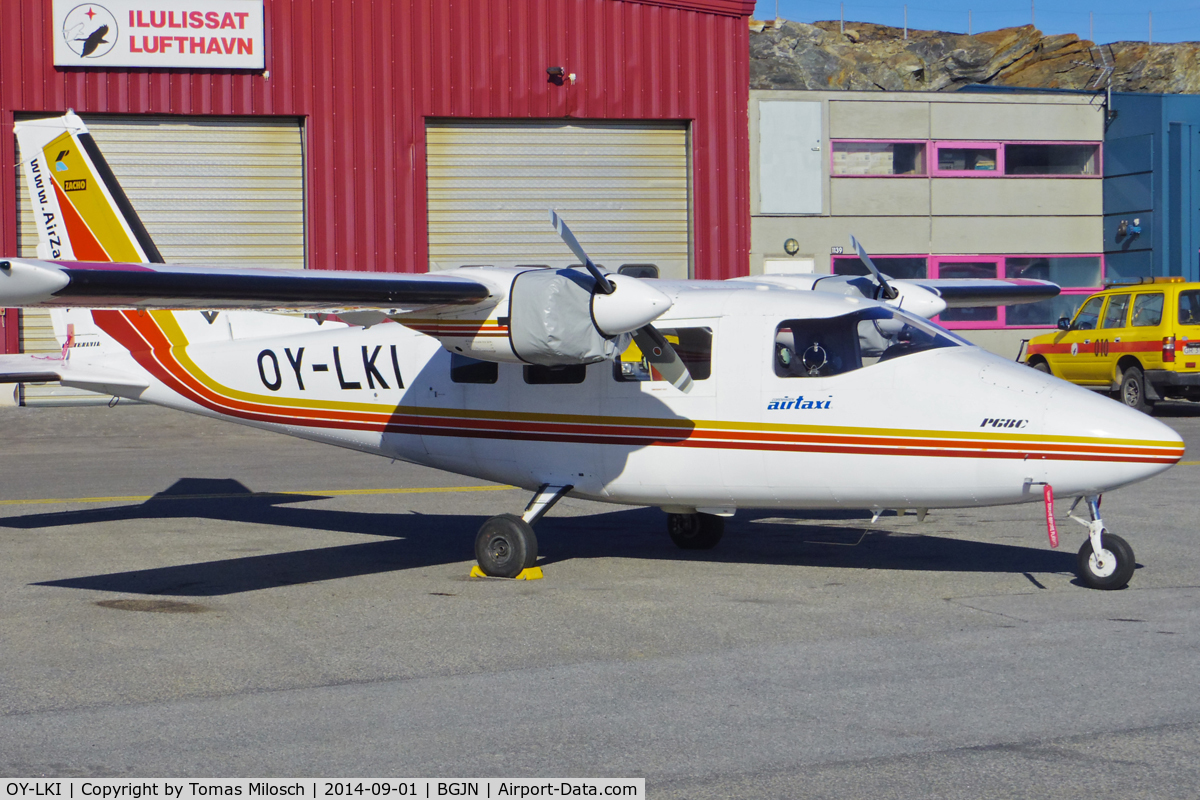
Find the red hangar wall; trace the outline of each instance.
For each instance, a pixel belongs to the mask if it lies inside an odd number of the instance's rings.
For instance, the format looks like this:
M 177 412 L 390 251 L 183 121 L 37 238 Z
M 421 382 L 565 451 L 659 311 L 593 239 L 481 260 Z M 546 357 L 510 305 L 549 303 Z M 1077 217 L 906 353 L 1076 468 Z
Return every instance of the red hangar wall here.
M 678 218 L 680 272 L 713 280 L 747 274 L 749 249 L 748 26 L 754 0 L 394 0 L 370 3 L 345 0 L 263 0 L 265 66 L 263 71 L 55 67 L 52 0 L 0 3 L 0 155 L 8 165 L 18 164 L 13 121 L 74 110 L 91 123 L 262 121 L 295 126 L 298 157 L 298 267 L 411 272 L 455 266 L 456 242 L 468 238 L 507 242 L 519 253 L 522 237 L 503 234 L 506 216 L 495 213 L 477 226 L 473 221 L 493 207 L 486 198 L 464 201 L 459 197 L 496 166 L 470 159 L 496 153 L 511 133 L 512 150 L 547 166 L 548 175 L 526 175 L 535 188 L 582 164 L 605 179 L 622 171 L 607 165 L 604 152 L 648 156 L 627 166 L 629 190 L 649 197 L 633 216 L 620 216 L 621 196 L 589 189 L 586 172 L 568 182 L 596 201 L 567 217 L 586 245 L 597 240 L 598 261 L 616 262 L 620 250 L 604 242 L 660 240 L 653 218 L 660 213 Z M 22 236 L 19 169 L 0 170 L 0 254 L 28 253 L 29 234 Z M 653 156 L 654 144 L 604 135 L 646 132 L 676 136 L 678 156 Z M 23 344 L 11 310 L 0 319 L 0 352 L 18 352 Z M 236 243 L 209 261 L 237 260 Z M 463 263 L 502 263 L 505 259 L 476 260 L 468 245 Z M 186 11 L 187 0 L 166 0 L 158 5 Z M 551 153 L 564 131 L 573 144 Z M 531 244 L 532 263 L 548 263 Z M 148 211 L 126 187 L 144 219 Z

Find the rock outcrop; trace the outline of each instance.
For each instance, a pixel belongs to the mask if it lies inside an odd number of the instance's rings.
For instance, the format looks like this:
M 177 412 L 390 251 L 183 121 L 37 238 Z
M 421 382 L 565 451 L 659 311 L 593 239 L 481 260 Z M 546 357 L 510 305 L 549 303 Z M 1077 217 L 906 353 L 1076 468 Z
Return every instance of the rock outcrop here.
M 752 89 L 927 91 L 951 91 L 970 84 L 994 84 L 1029 88 L 1102 89 L 1106 82 L 1106 65 L 1111 67 L 1113 91 L 1180 93 L 1200 93 L 1200 43 L 1158 44 L 1123 42 L 1098 46 L 1073 34 L 1045 36 L 1031 24 L 972 35 L 910 30 L 905 40 L 903 29 L 869 23 L 845 23 L 844 34 L 838 21 L 809 24 L 781 20 L 778 24 L 753 23 L 750 43 Z

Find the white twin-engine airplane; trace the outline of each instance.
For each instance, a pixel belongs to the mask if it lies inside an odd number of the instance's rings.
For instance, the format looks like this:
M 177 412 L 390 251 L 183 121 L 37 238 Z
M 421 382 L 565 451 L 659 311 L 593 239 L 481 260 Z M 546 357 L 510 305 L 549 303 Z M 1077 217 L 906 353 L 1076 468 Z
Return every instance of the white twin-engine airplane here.
M 671 538 L 682 548 L 712 548 L 722 536 L 723 520 L 739 509 L 931 509 L 1046 501 L 1051 543 L 1057 545 L 1051 495 L 1076 497 L 1091 517 L 1078 561 L 1081 580 L 1098 589 L 1122 588 L 1136 566 L 1129 544 L 1105 530 L 1098 510 L 1100 493 L 1160 474 L 1180 459 L 1185 448 L 1177 433 L 1142 413 L 982 350 L 927 320 L 948 307 L 1026 302 L 1057 294 L 1054 284 L 1014 281 L 888 281 L 858 247 L 869 276 L 769 276 L 720 281 L 666 281 L 602 273 L 553 211 L 552 222 L 583 268 L 467 267 L 424 275 L 166 266 L 81 120 L 70 114 L 16 125 L 23 163 L 40 229 L 39 259 L 0 259 L 0 306 L 51 307 L 62 356 L 0 355 L 0 381 L 49 381 L 187 411 L 529 489 L 534 495 L 523 515 L 503 514 L 485 521 L 475 541 L 479 570 L 490 576 L 535 577 L 538 550 L 532 525 L 563 495 L 664 509 Z M 267 309 L 319 312 L 316 319 L 265 313 Z M 321 319 L 330 312 L 353 324 Z

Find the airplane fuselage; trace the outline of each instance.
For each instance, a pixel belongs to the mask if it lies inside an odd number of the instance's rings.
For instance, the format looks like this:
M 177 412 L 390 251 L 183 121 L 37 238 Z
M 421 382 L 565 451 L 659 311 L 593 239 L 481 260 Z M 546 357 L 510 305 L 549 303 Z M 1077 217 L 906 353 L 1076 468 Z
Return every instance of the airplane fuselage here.
M 709 370 L 687 394 L 606 360 L 560 377 L 512 363 L 489 364 L 485 381 L 452 379 L 451 354 L 437 340 L 397 323 L 348 328 L 264 314 L 180 312 L 70 311 L 79 331 L 72 357 L 83 374 L 89 354 L 104 352 L 104 367 L 113 369 L 115 344 L 131 351 L 122 370 L 141 374 L 147 389 L 107 388 L 141 400 L 516 486 L 573 485 L 573 495 L 616 503 L 654 505 L 680 513 L 698 509 L 725 512 L 740 508 L 933 508 L 979 506 L 1041 500 L 1041 484 L 1050 483 L 1059 495 L 1094 494 L 1159 473 L 1182 456 L 1182 443 L 1168 427 L 1101 397 L 970 346 L 947 346 L 915 352 L 835 374 L 781 373 L 776 361 L 784 323 L 875 306 L 869 301 L 747 286 L 736 291 L 662 282 L 676 304 L 657 324 L 664 329 L 710 336 Z M 82 346 L 92 335 L 103 342 L 100 348 Z M 94 315 L 95 331 L 81 315 Z

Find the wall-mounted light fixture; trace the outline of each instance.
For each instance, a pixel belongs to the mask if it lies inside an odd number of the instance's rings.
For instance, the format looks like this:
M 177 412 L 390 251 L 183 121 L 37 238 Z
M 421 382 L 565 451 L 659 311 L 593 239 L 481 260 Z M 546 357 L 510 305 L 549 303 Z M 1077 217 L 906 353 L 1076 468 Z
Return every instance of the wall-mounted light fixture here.
M 784 249 L 788 256 L 792 256 L 796 255 L 800 248 L 799 242 L 793 238 L 788 238 L 784 244 Z
M 1123 238 L 1126 236 L 1138 236 L 1142 231 L 1139 218 L 1134 218 L 1131 226 L 1128 220 L 1120 220 L 1117 230 L 1117 238 Z
M 546 71 L 549 76 L 553 78 L 561 78 L 565 76 L 565 69 L 560 66 L 551 66 L 553 67 L 548 67 Z

